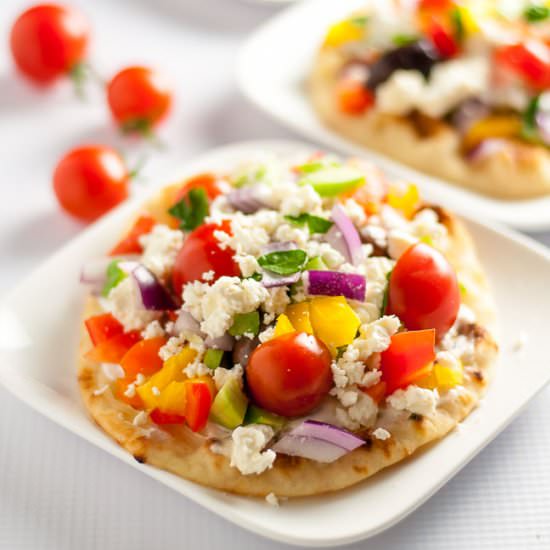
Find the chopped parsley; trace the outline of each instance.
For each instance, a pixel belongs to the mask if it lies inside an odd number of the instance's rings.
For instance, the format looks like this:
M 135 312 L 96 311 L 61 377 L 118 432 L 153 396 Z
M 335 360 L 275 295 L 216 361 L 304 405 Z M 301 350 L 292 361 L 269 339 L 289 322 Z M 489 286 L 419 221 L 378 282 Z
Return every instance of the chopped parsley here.
M 388 306 L 389 294 L 390 281 L 393 270 L 392 270 L 387 273 L 386 278 L 387 284 L 384 292 L 382 305 L 381 308 L 381 315 L 384 315 Z
M 523 138 L 529 141 L 534 142 L 538 141 L 539 139 L 536 117 L 539 109 L 540 96 L 535 96 L 530 102 L 522 116 L 522 125 L 521 134 Z
M 531 23 L 536 22 L 542 21 L 550 18 L 550 7 L 542 5 L 533 5 L 526 7 L 523 13 L 524 19 Z
M 106 281 L 102 290 L 102 296 L 107 297 L 112 289 L 115 287 L 123 280 L 127 277 L 127 273 L 119 267 L 119 260 L 113 260 L 108 264 L 106 272 Z
M 258 258 L 258 262 L 260 266 L 267 270 L 280 275 L 289 275 L 302 270 L 308 259 L 305 251 L 300 249 L 292 249 L 294 250 L 277 251 L 266 254 Z
M 182 199 L 169 209 L 170 214 L 180 220 L 180 229 L 187 231 L 191 231 L 201 225 L 209 212 L 209 208 L 207 196 L 205 190 L 201 188 L 196 188 L 190 190 Z
M 418 40 L 418 36 L 406 34 L 397 34 L 392 37 L 392 41 L 395 46 L 400 47 L 408 45 L 413 43 L 417 41 Z
M 311 233 L 326 233 L 334 223 L 324 218 L 306 213 L 301 214 L 297 216 L 286 215 L 284 218 L 289 221 L 293 224 L 298 226 L 302 226 L 307 225 Z
M 465 35 L 465 30 L 461 12 L 457 7 L 451 11 L 450 16 L 454 31 L 455 38 L 460 42 L 464 41 Z

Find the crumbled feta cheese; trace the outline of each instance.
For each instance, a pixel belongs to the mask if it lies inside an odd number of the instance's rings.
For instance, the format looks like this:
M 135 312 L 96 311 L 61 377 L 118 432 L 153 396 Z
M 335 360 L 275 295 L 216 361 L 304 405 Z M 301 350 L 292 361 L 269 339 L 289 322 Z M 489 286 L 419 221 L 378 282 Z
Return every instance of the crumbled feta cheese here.
M 348 216 L 355 226 L 359 227 L 363 226 L 366 222 L 367 218 L 364 210 L 354 199 L 350 198 L 345 200 L 342 206 L 347 216 Z
M 397 390 L 387 398 L 388 404 L 396 410 L 407 410 L 413 413 L 427 416 L 435 413 L 439 396 L 437 390 L 424 389 L 414 385 L 410 385 L 405 390 L 401 389 Z
M 264 343 L 270 340 L 274 337 L 275 328 L 273 327 L 267 327 L 264 331 L 260 332 L 258 336 L 260 343 Z
M 212 375 L 213 373 L 212 369 L 208 368 L 203 362 L 199 360 L 200 354 L 183 369 L 184 374 L 189 378 L 193 378 L 208 375 Z
M 310 241 L 310 236 L 307 227 L 297 227 L 288 223 L 282 223 L 276 230 L 274 235 L 276 241 L 285 242 L 290 241 L 295 242 L 298 248 L 305 249 Z
M 404 231 L 395 229 L 388 232 L 387 240 L 388 242 L 388 252 L 391 258 L 397 261 L 407 249 L 418 241 L 416 237 Z
M 102 363 L 101 365 L 102 371 L 105 377 L 109 380 L 114 381 L 125 376 L 124 370 L 122 368 L 119 364 L 107 363 Z
M 135 388 L 135 384 L 134 383 L 130 383 L 127 388 L 124 392 L 124 396 L 125 396 L 128 398 L 133 398 L 136 394 Z
M 243 254 L 235 254 L 234 258 L 240 269 L 241 273 L 243 277 L 248 277 L 252 276 L 255 272 L 260 272 L 260 267 L 255 257 L 251 255 Z
M 231 378 L 236 378 L 242 387 L 243 369 L 240 364 L 235 364 L 232 369 L 228 369 L 221 367 L 217 367 L 213 372 L 213 376 L 214 382 L 218 391 L 219 391 L 226 382 Z
M 167 341 L 165 345 L 160 348 L 159 353 L 159 357 L 164 361 L 166 361 L 179 353 L 183 350 L 186 340 L 186 339 L 180 336 L 173 336 Z
M 279 209 L 283 215 L 297 216 L 302 213 L 316 213 L 321 209 L 322 201 L 318 193 L 309 185 L 297 186 L 299 185 L 293 185 L 289 192 L 284 194 Z
M 148 418 L 148 414 L 147 412 L 142 410 L 136 414 L 131 423 L 135 426 L 142 426 L 146 424 Z
M 109 389 L 109 385 L 107 384 L 106 384 L 101 387 L 93 391 L 93 395 L 96 396 L 102 395 L 104 393 Z
M 425 208 L 416 214 L 410 224 L 410 228 L 414 236 L 421 240 L 425 240 L 431 245 L 441 250 L 445 250 L 448 244 L 447 239 L 448 232 L 445 226 L 439 222 L 436 212 L 429 208 Z
M 160 312 L 146 310 L 143 306 L 137 285 L 132 277 L 127 277 L 111 290 L 106 301 L 107 308 L 122 325 L 127 332 L 134 330 L 142 330 L 151 322 L 160 316 Z
M 151 391 L 153 395 L 159 397 L 161 393 L 158 387 L 154 386 L 152 386 Z
M 461 370 L 461 365 L 460 360 L 454 355 L 448 351 L 438 351 L 436 355 L 435 362 L 444 367 L 449 368 L 453 370 Z
M 178 230 L 172 230 L 167 226 L 162 224 L 158 224 L 153 227 L 151 232 L 140 237 L 139 241 L 143 248 L 143 253 L 141 261 L 144 265 L 158 277 L 163 278 L 171 271 L 175 262 L 177 255 L 183 244 L 183 233 Z
M 372 434 L 375 438 L 383 441 L 389 439 L 391 436 L 390 432 L 383 428 L 379 427 L 379 428 L 375 429 Z
M 485 56 L 462 57 L 436 65 L 432 70 L 428 82 L 418 70 L 396 70 L 390 78 L 377 89 L 377 108 L 382 112 L 398 115 L 404 115 L 416 109 L 435 118 L 440 118 L 467 98 L 483 95 L 490 87 L 490 59 Z
M 146 326 L 144 330 L 142 331 L 141 335 L 143 339 L 150 339 L 164 336 L 165 332 L 158 320 L 154 320 Z
M 213 270 L 209 270 L 209 271 L 203 273 L 201 277 L 205 282 L 209 282 L 214 280 L 215 276 L 215 272 Z
M 271 506 L 275 507 L 279 507 L 279 500 L 277 496 L 272 492 L 265 497 L 266 502 Z
M 288 295 L 288 287 L 284 286 L 267 289 L 268 295 L 263 304 L 263 309 L 268 313 L 279 315 L 285 311 L 286 307 L 290 302 L 290 299 Z
M 336 417 L 338 422 L 344 427 L 350 430 L 356 430 L 363 426 L 364 427 L 368 427 L 372 425 L 376 419 L 378 411 L 378 406 L 371 397 L 361 391 L 357 391 L 357 402 L 348 408 L 336 408 Z
M 259 474 L 271 468 L 276 457 L 276 453 L 270 449 L 263 451 L 269 441 L 272 439 L 274 432 L 271 427 L 264 425 L 253 424 L 244 427 L 242 426 L 236 428 L 232 434 L 233 447 L 232 448 L 230 465 L 237 468 L 243 475 L 255 474 Z
M 223 276 L 212 285 L 195 281 L 184 286 L 183 293 L 184 309 L 192 314 L 201 324 L 201 330 L 208 336 L 215 338 L 222 336 L 231 326 L 235 314 L 246 313 L 256 310 L 265 301 L 270 299 L 270 295 L 265 287 L 260 283 L 252 279 L 240 279 L 236 277 Z
M 219 242 L 222 249 L 228 247 L 234 250 L 237 254 L 259 256 L 263 248 L 268 244 L 270 239 L 268 231 L 258 223 L 259 217 L 256 215 L 246 215 L 239 212 L 230 217 L 231 235 L 221 230 L 214 232 L 214 236 Z
M 345 261 L 344 256 L 338 251 L 332 247 L 329 243 L 321 242 L 314 240 L 309 240 L 305 246 L 305 250 L 310 258 L 319 256 L 326 265 L 331 269 L 335 269 L 342 265 Z

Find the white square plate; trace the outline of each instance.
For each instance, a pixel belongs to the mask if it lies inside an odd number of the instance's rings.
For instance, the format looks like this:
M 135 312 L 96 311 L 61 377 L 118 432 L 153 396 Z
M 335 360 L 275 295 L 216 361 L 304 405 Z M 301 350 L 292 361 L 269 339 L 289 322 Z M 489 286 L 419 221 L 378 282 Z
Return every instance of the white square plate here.
M 468 417 L 461 428 L 412 458 L 351 489 L 332 495 L 286 502 L 279 508 L 272 508 L 263 501 L 229 495 L 205 488 L 135 461 L 90 421 L 81 403 L 76 381 L 76 355 L 84 290 L 78 283 L 80 267 L 85 261 L 102 255 L 117 238 L 130 217 L 143 199 L 143 195 L 131 200 L 80 235 L 24 280 L 0 305 L 0 382 L 26 403 L 52 420 L 205 507 L 244 528 L 277 540 L 300 545 L 318 547 L 349 543 L 378 533 L 406 516 L 436 491 L 506 426 L 525 405 L 550 379 L 550 370 L 546 353 L 548 316 L 550 301 L 547 285 L 550 278 L 550 254 L 541 246 L 511 232 L 468 221 L 492 284 L 500 315 L 502 352 L 495 379 L 481 408 Z M 175 173 L 177 180 L 204 169 L 224 170 L 251 157 L 259 149 L 279 154 L 313 151 L 313 147 L 291 142 L 252 142 L 226 147 L 213 152 Z M 528 342 L 520 352 L 511 353 L 510 348 L 522 333 L 528 334 Z
M 363 7 L 368 0 L 312 0 L 298 3 L 271 19 L 251 36 L 241 51 L 238 73 L 240 87 L 250 100 L 276 119 L 312 140 L 323 143 L 328 148 L 354 154 L 360 154 L 375 161 L 389 172 L 399 177 L 416 181 L 424 189 L 428 188 L 439 203 L 451 205 L 456 211 L 478 215 L 481 220 L 490 218 L 524 230 L 537 231 L 550 228 L 550 197 L 525 200 L 504 201 L 484 196 L 415 171 L 386 157 L 357 145 L 324 126 L 310 105 L 306 92 L 306 80 L 311 68 L 315 54 L 329 25 L 342 18 L 358 7 Z

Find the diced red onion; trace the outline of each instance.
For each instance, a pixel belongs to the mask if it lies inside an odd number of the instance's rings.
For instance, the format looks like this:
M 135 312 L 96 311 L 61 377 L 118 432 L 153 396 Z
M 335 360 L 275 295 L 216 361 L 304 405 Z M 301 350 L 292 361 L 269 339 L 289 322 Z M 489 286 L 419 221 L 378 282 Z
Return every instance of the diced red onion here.
M 333 425 L 313 420 L 307 420 L 283 436 L 272 448 L 275 452 L 295 456 L 299 456 L 320 462 L 330 463 L 361 446 L 366 442 L 352 433 Z
M 157 311 L 173 310 L 177 308 L 176 304 L 166 290 L 151 271 L 141 264 L 137 264 L 131 271 L 132 276 L 137 283 L 140 292 L 143 305 L 145 309 Z
M 232 351 L 234 344 L 234 337 L 227 333 L 220 337 L 214 338 L 208 336 L 205 340 L 205 345 L 210 348 L 219 349 L 225 351 Z
M 307 271 L 306 284 L 306 292 L 310 295 L 343 296 L 349 299 L 361 301 L 365 301 L 366 291 L 366 280 L 363 275 L 324 270 L 313 270 Z
M 536 116 L 536 122 L 541 140 L 548 146 L 550 146 L 550 111 L 539 111 Z
M 261 283 L 267 288 L 271 288 L 290 285 L 298 282 L 300 278 L 301 273 L 297 272 L 293 274 L 287 275 L 279 275 L 275 274 L 262 270 L 262 278 Z
M 257 337 L 252 339 L 244 337 L 236 341 L 235 345 L 232 351 L 232 359 L 234 364 L 240 364 L 244 369 L 247 365 L 250 356 L 254 350 L 260 343 Z
M 250 214 L 254 213 L 266 205 L 258 198 L 258 190 L 254 187 L 244 187 L 242 188 L 234 189 L 227 194 L 226 197 L 230 205 L 236 210 L 238 210 L 246 214 Z
M 466 153 L 466 158 L 471 162 L 477 162 L 485 159 L 493 155 L 503 149 L 506 145 L 505 140 L 498 138 L 490 138 L 482 141 L 472 149 Z
M 357 265 L 363 260 L 364 256 L 360 236 L 352 221 L 347 215 L 341 205 L 337 204 L 332 209 L 331 217 L 335 224 L 328 233 L 334 229 L 329 237 L 334 242 L 338 241 L 339 251 L 342 252 L 348 262 Z M 341 234 L 342 239 L 340 242 L 338 233 Z
M 451 118 L 451 122 L 456 129 L 462 134 L 463 134 L 477 121 L 484 118 L 490 114 L 490 107 L 479 98 L 469 98 L 459 105 L 452 115 Z
M 200 325 L 198 321 L 187 311 L 181 310 L 175 322 L 174 326 L 174 330 L 177 335 L 183 332 L 186 332 L 199 335 L 201 334 Z

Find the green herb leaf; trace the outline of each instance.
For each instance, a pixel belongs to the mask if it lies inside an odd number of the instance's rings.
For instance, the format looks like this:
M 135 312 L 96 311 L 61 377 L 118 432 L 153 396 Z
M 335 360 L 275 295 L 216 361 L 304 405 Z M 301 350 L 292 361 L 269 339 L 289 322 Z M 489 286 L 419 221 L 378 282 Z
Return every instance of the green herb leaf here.
M 114 260 L 109 263 L 106 272 L 106 281 L 102 290 L 102 296 L 107 297 L 112 289 L 118 285 L 119 283 L 127 277 L 127 273 L 119 267 L 119 260 Z
M 458 8 L 454 8 L 450 14 L 451 22 L 453 26 L 454 30 L 454 35 L 457 40 L 461 43 L 464 39 L 465 35 L 464 23 L 462 19 L 462 14 Z
M 307 213 L 303 213 L 297 216 L 292 216 L 288 215 L 284 216 L 285 219 L 298 226 L 303 226 L 307 224 L 308 228 L 311 233 L 326 233 L 334 223 L 322 217 L 315 216 Z
M 212 349 L 206 350 L 203 361 L 206 366 L 214 371 L 220 365 L 223 358 L 224 352 L 223 350 L 210 348 Z
M 292 250 L 271 252 L 258 258 L 259 265 L 265 269 L 274 273 L 282 275 L 289 275 L 302 270 L 307 261 L 307 256 L 306 252 L 300 249 L 296 249 Z
M 233 323 L 228 332 L 231 336 L 253 335 L 257 335 L 260 328 L 260 317 L 258 311 L 253 311 L 253 312 L 235 315 Z
M 181 200 L 169 209 L 169 213 L 181 221 L 180 228 L 183 230 L 190 231 L 201 225 L 209 212 L 209 208 L 207 196 L 205 190 L 201 188 L 196 188 L 190 190 Z
M 250 279 L 252 279 L 259 282 L 260 281 L 264 278 L 263 277 L 261 273 L 256 272 L 251 275 L 251 276 L 245 278 Z
M 395 46 L 400 47 L 405 46 L 411 44 L 415 42 L 419 39 L 419 37 L 415 35 L 403 34 L 397 34 L 392 37 L 392 41 Z
M 536 120 L 536 116 L 539 109 L 540 95 L 535 97 L 531 100 L 524 113 L 523 112 L 521 134 L 524 139 L 528 141 L 535 142 L 539 140 L 538 130 Z
M 365 27 L 368 21 L 368 17 L 366 16 L 358 16 L 350 19 L 349 21 L 353 24 L 361 28 Z
M 381 315 L 384 315 L 386 311 L 388 303 L 389 297 L 389 293 L 390 281 L 393 270 L 392 270 L 388 272 L 386 276 L 387 284 L 384 292 L 382 305 L 381 310 Z
M 527 7 L 524 11 L 523 15 L 525 19 L 529 22 L 537 22 L 542 21 L 550 17 L 550 7 L 545 6 L 541 5 L 532 5 Z

